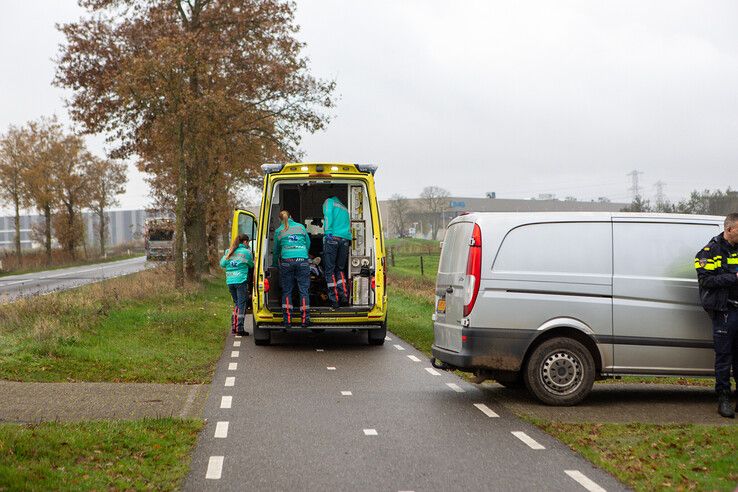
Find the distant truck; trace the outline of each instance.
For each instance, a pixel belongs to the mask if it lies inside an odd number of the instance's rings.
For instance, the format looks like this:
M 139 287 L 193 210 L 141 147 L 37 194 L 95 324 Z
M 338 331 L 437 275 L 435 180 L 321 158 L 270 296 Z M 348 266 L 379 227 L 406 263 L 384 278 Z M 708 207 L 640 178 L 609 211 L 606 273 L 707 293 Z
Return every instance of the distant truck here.
M 173 259 L 175 224 L 174 219 L 168 218 L 147 218 L 145 222 L 144 232 L 146 255 L 147 260 L 165 261 Z

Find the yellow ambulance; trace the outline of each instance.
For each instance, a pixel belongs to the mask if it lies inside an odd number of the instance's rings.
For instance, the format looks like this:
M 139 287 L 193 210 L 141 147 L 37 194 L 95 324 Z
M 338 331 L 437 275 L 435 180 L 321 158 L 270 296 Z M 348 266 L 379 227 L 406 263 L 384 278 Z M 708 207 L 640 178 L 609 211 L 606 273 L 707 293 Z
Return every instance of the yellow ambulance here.
M 286 329 L 282 322 L 281 293 L 278 268 L 272 257 L 274 234 L 280 223 L 278 215 L 281 210 L 287 209 L 295 221 L 304 225 L 312 241 L 309 252 L 311 267 L 310 304 L 311 330 L 315 332 L 335 330 L 367 331 L 369 345 L 383 345 L 386 336 L 387 300 L 385 285 L 386 260 L 383 233 L 374 179 L 377 166 L 345 163 L 294 163 L 261 165 L 265 174 L 261 204 L 258 216 L 248 210 L 238 209 L 234 211 L 231 235 L 248 234 L 252 239 L 254 257 L 252 309 L 253 313 L 253 337 L 256 345 L 269 345 L 274 331 L 291 333 L 302 331 L 298 324 Z M 331 309 L 327 294 L 327 285 L 320 266 L 323 246 L 323 202 L 334 195 L 349 208 L 352 236 L 346 270 L 349 289 L 349 305 Z

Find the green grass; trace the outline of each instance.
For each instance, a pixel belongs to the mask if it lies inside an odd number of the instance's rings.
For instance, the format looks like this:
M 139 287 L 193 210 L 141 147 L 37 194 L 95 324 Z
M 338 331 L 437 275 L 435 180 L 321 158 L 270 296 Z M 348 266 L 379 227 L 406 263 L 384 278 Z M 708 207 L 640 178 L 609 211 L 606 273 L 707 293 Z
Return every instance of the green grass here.
M 716 490 L 733 491 L 738 481 L 738 426 L 629 424 L 569 423 L 557 423 L 533 420 L 534 424 L 563 442 L 598 466 L 610 472 L 622 481 L 639 491 L 664 490 Z
M 434 336 L 431 316 L 433 312 L 433 302 L 399 290 L 390 288 L 391 301 L 389 305 L 388 317 L 391 330 L 401 338 L 426 354 L 431 356 L 431 348 Z
M 184 294 L 174 291 L 167 269 L 156 269 L 66 292 L 5 304 L 0 312 L 0 379 L 20 381 L 93 381 L 187 383 L 206 383 L 211 380 L 215 364 L 223 349 L 226 331 L 230 325 L 231 300 L 222 278 L 206 280 L 200 287 L 190 287 Z
M 30 425 L 0 424 L 0 491 L 28 490 L 32 491 L 123 490 L 177 490 L 189 471 L 190 455 L 203 424 L 200 420 L 167 419 L 131 421 L 99 421 L 75 423 L 46 423 Z
M 66 263 L 49 266 L 38 266 L 8 271 L 4 271 L 0 272 L 0 277 L 26 274 L 67 268 L 95 264 L 105 263 L 146 256 L 142 253 L 134 253 L 129 255 L 125 254 L 116 255 L 105 258 L 100 257 L 87 260 L 79 260 Z

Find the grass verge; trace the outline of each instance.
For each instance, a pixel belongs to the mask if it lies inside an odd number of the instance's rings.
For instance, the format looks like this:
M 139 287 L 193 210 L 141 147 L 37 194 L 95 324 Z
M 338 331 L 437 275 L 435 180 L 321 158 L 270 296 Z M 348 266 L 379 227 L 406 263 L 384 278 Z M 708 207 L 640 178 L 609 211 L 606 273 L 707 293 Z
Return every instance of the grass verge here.
M 73 423 L 46 423 L 30 425 L 0 424 L 0 491 L 23 490 L 174 490 L 178 489 L 189 470 L 190 455 L 203 424 L 200 420 L 157 419 L 133 421 L 100 421 Z
M 734 490 L 738 481 L 738 426 L 629 424 L 571 423 L 560 423 L 532 420 L 534 424 L 563 442 L 598 466 L 608 471 L 625 483 L 639 491 L 664 490 Z
M 211 380 L 215 363 L 222 352 L 225 332 L 230 323 L 231 300 L 222 279 L 208 279 L 200 286 L 190 285 L 181 293 L 172 288 L 172 271 L 162 267 L 52 295 L 23 299 L 0 306 L 0 379 L 20 381 L 93 381 L 187 383 L 206 383 Z

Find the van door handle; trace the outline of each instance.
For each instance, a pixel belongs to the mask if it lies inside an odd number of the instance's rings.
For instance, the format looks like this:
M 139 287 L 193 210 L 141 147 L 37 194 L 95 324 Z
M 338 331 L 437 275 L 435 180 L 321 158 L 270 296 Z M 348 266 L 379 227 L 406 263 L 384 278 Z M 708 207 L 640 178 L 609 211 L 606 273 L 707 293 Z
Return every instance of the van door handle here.
M 453 293 L 454 290 L 452 286 L 449 286 L 446 290 L 446 292 L 450 294 Z

